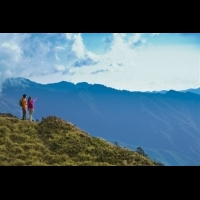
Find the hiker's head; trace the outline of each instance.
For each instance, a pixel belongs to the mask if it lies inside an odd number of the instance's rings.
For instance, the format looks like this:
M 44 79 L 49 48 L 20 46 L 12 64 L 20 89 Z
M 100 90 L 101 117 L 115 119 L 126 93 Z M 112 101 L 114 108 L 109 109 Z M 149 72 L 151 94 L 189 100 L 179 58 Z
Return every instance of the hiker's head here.
M 31 97 L 29 95 L 28 100 L 31 100 Z
M 23 94 L 23 98 L 26 98 L 26 94 Z

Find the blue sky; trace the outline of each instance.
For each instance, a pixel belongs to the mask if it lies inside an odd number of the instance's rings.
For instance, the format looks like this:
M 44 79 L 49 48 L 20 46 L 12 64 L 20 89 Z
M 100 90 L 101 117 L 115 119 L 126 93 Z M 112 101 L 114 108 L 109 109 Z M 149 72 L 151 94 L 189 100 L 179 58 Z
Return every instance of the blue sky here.
M 73 82 L 71 83 L 86 82 L 93 84 L 97 83 L 118 89 L 123 89 L 133 91 L 156 91 L 173 89 L 176 90 L 181 90 L 200 87 L 200 33 L 36 33 L 0 33 L 0 72 L 1 84 L 6 78 L 15 77 L 23 77 L 39 83 L 51 83 L 63 81 Z

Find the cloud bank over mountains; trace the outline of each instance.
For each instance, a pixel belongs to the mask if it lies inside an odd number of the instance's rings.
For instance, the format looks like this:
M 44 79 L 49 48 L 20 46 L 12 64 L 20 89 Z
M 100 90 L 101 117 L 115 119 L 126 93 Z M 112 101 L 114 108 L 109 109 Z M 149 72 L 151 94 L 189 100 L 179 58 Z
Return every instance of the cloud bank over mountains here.
M 63 80 L 75 83 L 82 82 L 87 82 L 92 84 L 97 83 L 118 89 L 124 89 L 132 91 L 147 91 L 169 89 L 179 89 L 196 88 L 200 86 L 200 67 L 199 34 L 164 34 L 154 33 L 150 34 L 130 33 L 109 33 L 105 34 L 101 33 L 97 34 L 93 33 L 88 34 L 74 33 L 7 33 L 0 33 L 0 85 L 6 78 L 15 77 L 23 77 L 41 83 L 49 83 L 58 82 Z

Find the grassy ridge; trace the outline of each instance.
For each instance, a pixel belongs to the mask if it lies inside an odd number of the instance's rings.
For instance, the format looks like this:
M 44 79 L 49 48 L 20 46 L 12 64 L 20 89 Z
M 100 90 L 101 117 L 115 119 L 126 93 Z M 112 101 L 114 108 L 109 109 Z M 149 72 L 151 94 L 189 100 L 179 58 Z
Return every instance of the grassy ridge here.
M 3 115 L 1 113 L 0 118 L 0 166 L 16 166 L 20 165 L 27 166 L 52 166 L 56 165 L 61 166 L 154 166 L 158 164 L 146 157 L 141 155 L 136 152 L 112 144 L 100 138 L 90 136 L 89 134 L 81 130 L 72 124 L 54 116 L 50 116 L 41 120 L 41 122 L 35 122 L 23 121 L 11 115 L 7 114 Z

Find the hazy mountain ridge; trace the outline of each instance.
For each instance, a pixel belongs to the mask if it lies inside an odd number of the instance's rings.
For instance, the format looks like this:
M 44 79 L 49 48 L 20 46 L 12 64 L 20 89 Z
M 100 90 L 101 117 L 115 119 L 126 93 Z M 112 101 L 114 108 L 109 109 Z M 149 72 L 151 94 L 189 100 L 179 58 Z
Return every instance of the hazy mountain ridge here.
M 63 82 L 53 84 L 41 85 L 33 84 L 30 80 L 30 87 L 22 88 L 21 86 L 15 87 L 9 86 L 2 91 L 4 99 L 4 104 L 0 101 L 0 108 L 5 112 L 12 106 L 12 110 L 20 117 L 21 111 L 18 105 L 18 97 L 20 98 L 23 92 L 29 94 L 33 97 L 38 96 L 38 102 L 36 102 L 36 109 L 34 115 L 35 119 L 41 119 L 42 116 L 55 115 L 72 122 L 88 132 L 92 135 L 104 138 L 109 141 L 116 142 L 122 145 L 134 149 L 138 146 L 142 146 L 147 154 L 153 158 L 162 162 L 167 165 L 199 165 L 200 161 L 200 127 L 199 123 L 200 119 L 200 96 L 194 93 L 188 92 L 180 92 L 172 90 L 162 93 L 131 92 L 122 90 L 117 90 L 97 84 L 92 85 L 85 83 L 74 84 Z M 10 102 L 16 101 L 16 106 Z M 5 103 L 9 106 L 5 107 Z
M 195 93 L 199 95 L 200 95 L 200 88 L 195 88 L 197 89 L 192 88 L 190 89 L 180 91 L 183 92 L 190 92 Z
M 37 83 L 28 79 L 20 77 L 16 78 L 9 78 L 4 81 L 2 85 L 3 85 L 3 89 L 5 89 L 8 87 L 16 87 L 14 88 L 23 87 L 23 88 L 30 87 L 35 88 L 48 90 L 53 91 L 65 92 L 72 91 L 78 89 L 87 89 L 91 87 L 92 86 L 96 86 L 103 89 L 110 89 L 110 91 L 116 90 L 118 91 L 129 92 L 133 92 L 135 91 L 121 90 L 120 90 L 105 86 L 101 84 L 90 84 L 86 82 L 81 82 L 76 84 L 69 82 L 65 81 L 61 81 L 56 83 L 52 83 L 44 84 Z M 191 89 L 177 91 L 175 92 L 189 92 L 194 93 L 200 95 L 200 88 L 189 88 Z M 159 91 L 147 91 L 143 93 L 159 93 L 164 94 L 170 91 L 174 91 L 176 90 L 163 90 Z M 135 92 L 139 92 L 141 91 L 137 91 Z

